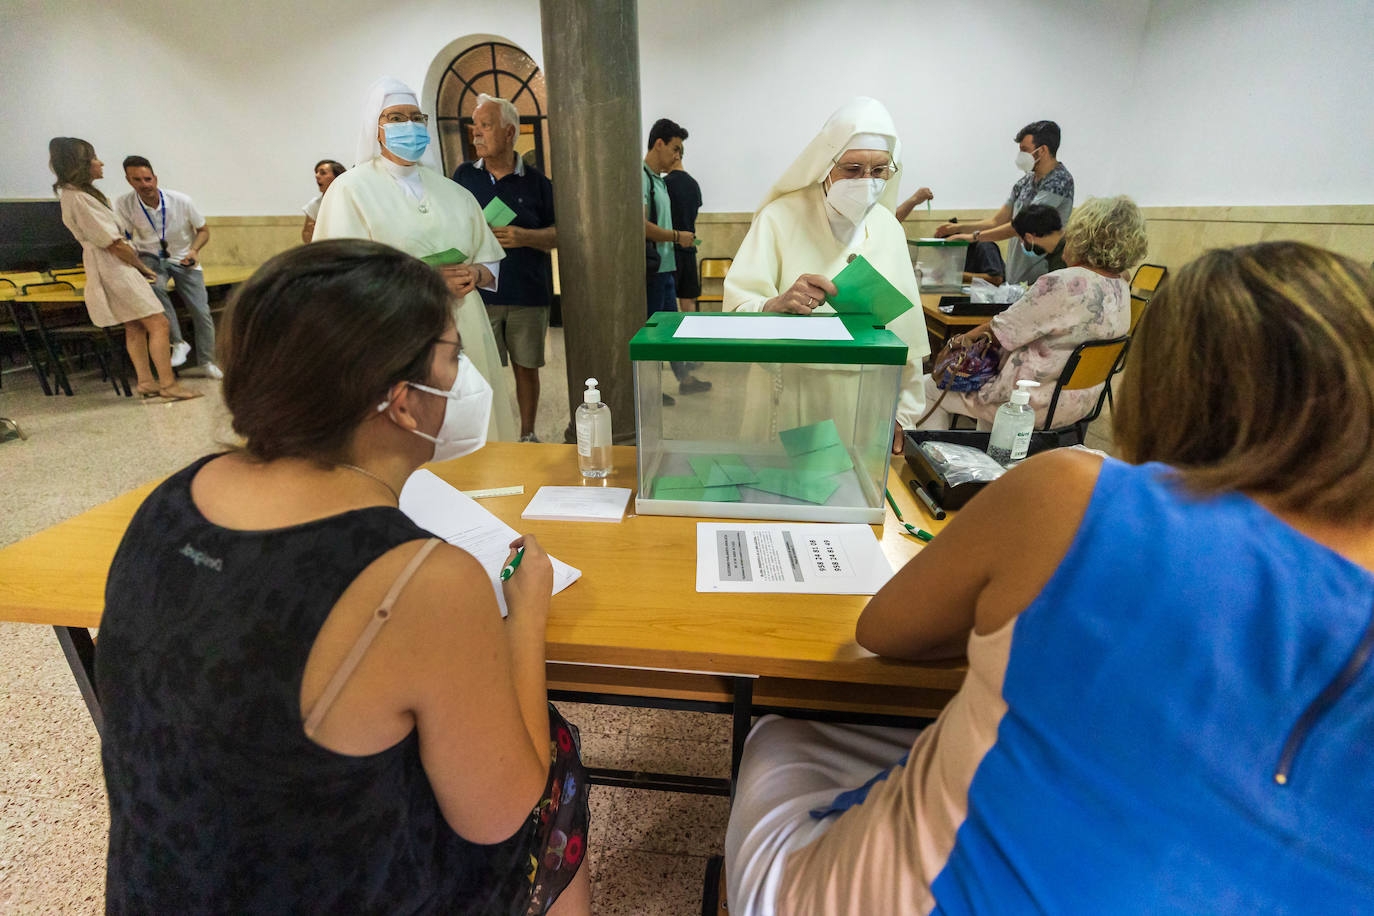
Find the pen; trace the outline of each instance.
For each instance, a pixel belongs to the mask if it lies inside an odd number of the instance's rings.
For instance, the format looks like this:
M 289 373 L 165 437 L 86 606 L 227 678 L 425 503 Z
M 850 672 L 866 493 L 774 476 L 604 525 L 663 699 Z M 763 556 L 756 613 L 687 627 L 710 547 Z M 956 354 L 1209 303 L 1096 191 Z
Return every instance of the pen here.
M 509 580 L 519 566 L 525 551 L 523 546 L 518 548 L 514 557 L 501 571 L 499 577 L 502 582 Z
M 905 522 L 896 504 L 891 495 L 890 491 L 885 489 L 886 498 L 889 504 L 892 508 L 898 520 L 910 534 L 925 542 L 932 540 L 933 535 L 921 529 L 915 527 Z
M 936 520 L 942 520 L 946 518 L 946 512 L 936 504 L 923 487 L 914 480 L 910 480 L 909 485 L 915 496 L 923 502 L 932 516 Z

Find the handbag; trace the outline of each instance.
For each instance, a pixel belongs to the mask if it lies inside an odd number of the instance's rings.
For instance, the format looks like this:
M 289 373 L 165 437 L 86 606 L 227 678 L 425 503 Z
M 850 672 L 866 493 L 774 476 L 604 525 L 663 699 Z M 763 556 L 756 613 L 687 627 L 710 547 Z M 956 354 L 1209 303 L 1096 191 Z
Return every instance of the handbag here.
M 931 376 L 942 393 L 917 423 L 917 428 L 932 415 L 951 390 L 964 393 L 976 391 L 998 374 L 1001 360 L 1001 351 L 990 333 L 984 333 L 970 343 L 963 335 L 949 339 L 938 353 L 932 366 Z

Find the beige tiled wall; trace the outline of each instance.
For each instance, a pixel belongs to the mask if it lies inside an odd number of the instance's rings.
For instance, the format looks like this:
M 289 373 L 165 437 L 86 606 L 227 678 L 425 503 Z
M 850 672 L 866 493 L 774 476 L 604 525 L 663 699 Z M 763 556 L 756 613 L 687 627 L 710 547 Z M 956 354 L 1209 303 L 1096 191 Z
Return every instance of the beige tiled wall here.
M 1150 238 L 1148 261 L 1176 269 L 1209 248 L 1293 238 L 1328 248 L 1367 264 L 1374 261 L 1374 205 L 1347 206 L 1275 207 L 1171 207 L 1145 208 Z M 209 219 L 213 243 L 204 251 L 207 265 L 258 265 L 276 253 L 298 244 L 302 216 L 270 216 L 266 217 L 213 217 Z M 700 251 L 702 257 L 733 257 L 743 239 L 752 215 L 748 213 L 715 212 L 698 215 L 698 233 L 703 241 Z M 986 217 L 990 211 L 935 211 L 918 211 L 904 224 L 909 237 L 931 236 L 935 228 L 955 215 L 968 222 Z

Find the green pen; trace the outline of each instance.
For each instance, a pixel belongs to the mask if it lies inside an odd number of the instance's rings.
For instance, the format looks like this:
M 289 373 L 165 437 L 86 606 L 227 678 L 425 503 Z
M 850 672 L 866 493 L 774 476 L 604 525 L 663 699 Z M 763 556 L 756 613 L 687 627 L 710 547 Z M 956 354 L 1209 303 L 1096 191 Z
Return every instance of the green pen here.
M 928 542 L 933 539 L 933 535 L 908 523 L 906 523 L 890 493 L 890 491 L 885 489 L 885 495 L 899 522 L 903 525 L 907 532 L 924 542 Z
M 500 580 L 504 582 L 510 579 L 519 566 L 525 551 L 523 546 L 518 548 L 514 557 L 507 565 L 503 567 L 499 575 Z

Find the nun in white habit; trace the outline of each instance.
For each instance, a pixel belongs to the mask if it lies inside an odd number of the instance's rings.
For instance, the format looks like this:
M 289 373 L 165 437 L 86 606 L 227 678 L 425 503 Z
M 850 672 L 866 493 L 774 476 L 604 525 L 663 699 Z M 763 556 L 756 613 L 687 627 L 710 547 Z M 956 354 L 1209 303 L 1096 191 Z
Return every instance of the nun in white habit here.
M 454 296 L 455 321 L 465 353 L 494 390 L 488 440 L 513 441 L 519 437 L 514 402 L 478 288 L 495 290 L 504 252 L 487 225 L 479 205 L 469 192 L 430 166 L 428 119 L 421 113 L 415 93 L 399 80 L 384 77 L 371 86 L 363 114 L 355 167 L 336 178 L 321 203 L 312 242 L 335 238 L 363 238 L 385 243 L 419 258 L 456 248 L 468 257 L 463 263 L 440 268 Z
M 836 291 L 830 280 L 855 255 L 862 255 L 915 306 L 887 325 L 909 347 L 895 414 L 898 427 L 912 428 L 923 413 L 925 401 L 921 364 L 930 351 L 916 281 L 903 228 L 893 213 L 897 204 L 901 146 L 890 114 L 879 101 L 859 96 L 838 109 L 770 191 L 757 212 L 724 282 L 724 310 L 834 315 L 825 298 Z M 772 437 L 780 430 L 826 418 L 849 416 L 857 394 L 857 372 L 844 366 L 810 371 L 795 366 L 767 365 L 751 371 L 745 415 L 748 426 L 768 424 L 768 429 L 745 429 L 746 438 Z

